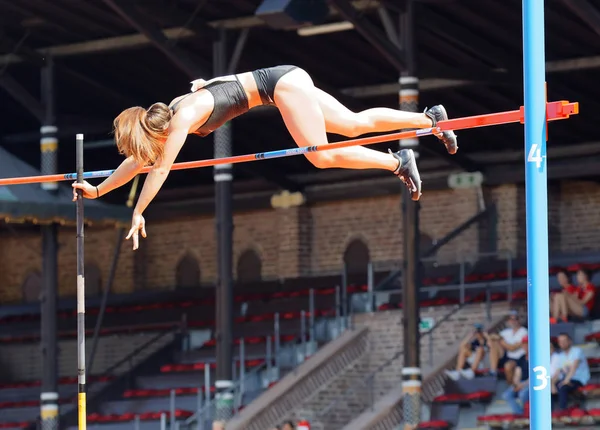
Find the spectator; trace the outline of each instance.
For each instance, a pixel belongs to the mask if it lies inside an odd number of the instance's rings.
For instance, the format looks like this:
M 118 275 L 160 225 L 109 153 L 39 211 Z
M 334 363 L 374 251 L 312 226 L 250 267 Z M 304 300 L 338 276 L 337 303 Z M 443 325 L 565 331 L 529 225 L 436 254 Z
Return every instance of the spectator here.
M 500 366 L 504 369 L 506 380 L 511 384 L 514 378 L 514 369 L 518 366 L 525 355 L 525 351 L 522 346 L 522 339 L 529 334 L 527 329 L 520 324 L 517 311 L 514 310 L 509 312 L 509 317 L 507 323 L 508 327 L 501 331 L 499 335 L 489 335 L 490 357 L 490 375 L 497 375 L 497 371 Z
M 295 424 L 291 421 L 287 421 L 283 423 L 281 430 L 295 430 L 296 428 Z
M 226 425 L 225 421 L 213 421 L 212 428 L 212 430 L 225 430 L 225 425 Z
M 568 398 L 569 394 L 587 383 L 590 378 L 590 372 L 586 358 L 580 348 L 572 346 L 572 340 L 569 335 L 565 333 L 561 333 L 558 338 L 558 342 L 561 349 L 558 360 L 557 388 L 559 403 L 559 410 L 566 410 L 568 403 Z
M 557 293 L 551 295 L 551 314 L 552 316 L 551 323 L 554 323 L 562 321 L 567 322 L 566 315 L 564 319 L 561 315 L 562 294 L 576 294 L 578 288 L 572 284 L 569 277 L 568 272 L 564 269 L 560 269 L 556 275 L 556 278 L 561 288 L 561 291 Z
M 513 380 L 510 386 L 506 389 L 502 395 L 503 399 L 508 403 L 514 415 L 523 415 L 524 411 L 524 406 L 529 398 L 529 367 L 527 347 L 527 335 L 521 341 L 525 350 L 525 354 L 515 369 Z
M 556 385 L 558 381 L 560 366 L 560 351 L 557 342 L 551 338 L 550 348 L 551 356 L 550 364 L 551 386 L 551 393 L 555 396 L 558 392 Z
M 468 379 L 474 379 L 475 373 L 484 357 L 488 347 L 487 333 L 483 332 L 483 326 L 480 324 L 475 324 L 475 329 L 461 344 L 458 356 L 455 370 L 447 370 L 446 373 L 451 379 L 456 381 L 462 376 Z
M 567 321 L 569 316 L 574 316 L 580 318 L 588 318 L 590 315 L 594 306 L 595 297 L 596 293 L 594 285 L 590 281 L 588 272 L 581 268 L 577 273 L 577 278 L 578 286 L 570 289 L 563 288 L 563 291 L 554 295 L 553 302 L 553 317 L 559 320 Z

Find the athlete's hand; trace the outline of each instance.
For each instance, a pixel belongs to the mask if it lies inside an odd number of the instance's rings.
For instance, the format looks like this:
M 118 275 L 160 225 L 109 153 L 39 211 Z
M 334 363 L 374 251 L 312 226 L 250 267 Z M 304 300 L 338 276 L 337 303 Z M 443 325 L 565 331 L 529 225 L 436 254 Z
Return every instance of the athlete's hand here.
M 145 221 L 144 217 L 140 214 L 134 214 L 132 220 L 132 226 L 126 238 L 126 241 L 133 237 L 133 251 L 137 250 L 139 246 L 139 234 L 140 230 L 143 238 L 146 238 L 147 236 L 145 228 Z
M 202 88 L 206 85 L 207 81 L 203 79 L 198 79 L 191 82 L 192 86 L 191 87 L 191 92 L 193 92 L 197 91 Z
M 77 191 L 78 189 L 82 190 L 83 197 L 89 199 L 94 199 L 98 198 L 98 192 L 96 187 L 92 185 L 85 181 L 81 183 L 76 182 L 72 184 L 73 190 L 73 201 L 77 201 Z

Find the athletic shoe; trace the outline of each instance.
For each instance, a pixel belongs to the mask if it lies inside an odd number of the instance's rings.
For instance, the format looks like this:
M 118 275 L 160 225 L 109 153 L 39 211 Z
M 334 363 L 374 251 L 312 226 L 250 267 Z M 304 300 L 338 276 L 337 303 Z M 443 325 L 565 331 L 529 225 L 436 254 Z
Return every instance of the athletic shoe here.
M 461 374 L 465 379 L 471 380 L 474 379 L 475 375 L 475 372 L 470 368 L 459 371 Z
M 403 149 L 395 153 L 390 150 L 388 150 L 391 155 L 397 159 L 399 163 L 398 167 L 394 172 L 404 183 L 411 193 L 411 197 L 413 201 L 418 201 L 421 195 L 421 184 L 420 175 L 417 166 L 413 150 L 411 149 Z
M 458 381 L 460 377 L 460 375 L 458 371 L 454 370 L 446 370 L 445 373 L 450 379 L 454 381 Z
M 455 154 L 458 149 L 457 142 L 457 138 L 456 134 L 452 131 L 446 131 L 434 135 L 445 144 L 448 154 Z M 443 105 L 436 105 L 429 109 L 425 110 L 425 115 L 429 117 L 432 121 L 434 127 L 436 127 L 438 122 L 448 120 L 448 116 L 446 111 Z

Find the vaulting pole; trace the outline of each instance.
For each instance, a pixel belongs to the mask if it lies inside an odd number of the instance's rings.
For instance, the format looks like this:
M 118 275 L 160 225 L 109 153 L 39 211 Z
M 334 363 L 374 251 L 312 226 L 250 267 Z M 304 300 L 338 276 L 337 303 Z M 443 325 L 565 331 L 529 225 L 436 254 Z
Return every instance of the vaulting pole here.
M 84 207 L 82 191 L 77 189 L 76 218 L 77 258 L 77 334 L 78 374 L 78 414 L 79 430 L 86 430 L 86 372 L 85 367 L 86 363 L 85 344 L 85 299 L 84 252 Z M 83 134 L 76 134 L 76 160 L 77 182 L 82 184 L 84 175 L 83 162 L 83 142 L 84 138 Z

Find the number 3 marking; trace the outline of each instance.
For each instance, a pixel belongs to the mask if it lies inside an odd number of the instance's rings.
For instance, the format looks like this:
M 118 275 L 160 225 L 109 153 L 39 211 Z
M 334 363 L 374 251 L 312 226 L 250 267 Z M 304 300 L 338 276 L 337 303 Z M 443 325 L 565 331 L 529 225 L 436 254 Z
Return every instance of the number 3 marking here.
M 546 368 L 543 366 L 536 366 L 533 370 L 536 374 L 536 379 L 540 381 L 538 385 L 533 387 L 533 389 L 537 391 L 542 390 L 543 390 L 547 387 L 549 378 Z
M 528 162 L 535 162 L 538 169 L 539 167 L 540 169 L 543 158 L 541 155 L 541 149 L 538 144 L 535 143 L 531 146 L 527 159 Z

